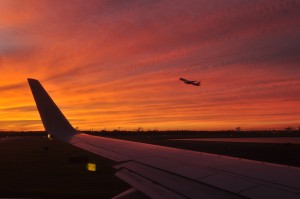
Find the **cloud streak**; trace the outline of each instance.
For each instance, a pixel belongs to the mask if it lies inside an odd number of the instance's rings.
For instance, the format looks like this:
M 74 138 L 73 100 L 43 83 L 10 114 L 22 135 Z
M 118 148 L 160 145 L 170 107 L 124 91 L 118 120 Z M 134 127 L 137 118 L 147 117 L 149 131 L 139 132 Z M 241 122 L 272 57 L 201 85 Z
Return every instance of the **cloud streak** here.
M 32 108 L 34 104 L 26 83 L 26 77 L 32 77 L 40 80 L 74 125 L 82 129 L 115 129 L 119 127 L 126 129 L 136 129 L 141 126 L 152 129 L 198 129 L 202 130 L 229 129 L 241 126 L 247 129 L 282 128 L 291 125 L 299 125 L 300 85 L 299 74 L 300 34 L 300 4 L 294 0 L 214 1 L 168 1 L 90 1 L 74 0 L 72 4 L 65 0 L 49 1 L 44 0 L 12 1 L 2 0 L 0 11 L 0 65 L 2 72 L 0 76 L 0 107 L 2 111 L 0 118 L 2 129 L 19 130 L 18 121 L 39 120 L 38 114 Z M 177 80 L 180 77 L 202 81 L 203 86 L 199 88 L 188 86 Z M 39 130 L 43 128 L 40 123 L 30 123 L 25 129 Z M 6 122 L 9 117 L 15 122 Z

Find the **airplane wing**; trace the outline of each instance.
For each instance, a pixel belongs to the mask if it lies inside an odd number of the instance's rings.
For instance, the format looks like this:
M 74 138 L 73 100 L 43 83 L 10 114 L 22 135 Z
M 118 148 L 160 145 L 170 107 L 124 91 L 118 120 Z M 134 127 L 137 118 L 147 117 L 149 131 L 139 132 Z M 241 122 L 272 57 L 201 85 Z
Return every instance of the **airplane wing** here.
M 195 80 L 192 84 L 195 86 L 200 86 L 201 82 L 196 82 Z
M 170 198 L 174 199 L 185 198 L 287 198 L 300 198 L 300 168 L 229 157 L 160 146 L 128 141 L 89 135 L 77 132 L 71 125 L 38 81 L 33 79 L 28 79 L 36 104 L 46 131 L 57 138 L 83 149 L 104 157 L 108 158 L 117 162 L 115 167 L 117 171 L 115 175 L 130 184 L 133 188 L 115 197 L 116 198 L 134 197 L 138 194 L 142 194 L 151 198 Z

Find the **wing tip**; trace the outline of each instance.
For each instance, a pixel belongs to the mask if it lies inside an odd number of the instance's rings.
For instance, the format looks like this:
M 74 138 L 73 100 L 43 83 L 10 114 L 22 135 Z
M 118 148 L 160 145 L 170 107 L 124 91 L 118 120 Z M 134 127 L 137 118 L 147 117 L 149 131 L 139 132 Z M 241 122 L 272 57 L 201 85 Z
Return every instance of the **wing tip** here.
M 28 82 L 38 82 L 38 80 L 33 78 L 27 78 Z
M 41 85 L 39 81 L 37 79 L 31 78 L 27 78 L 28 84 L 30 85 L 31 89 L 37 85 Z

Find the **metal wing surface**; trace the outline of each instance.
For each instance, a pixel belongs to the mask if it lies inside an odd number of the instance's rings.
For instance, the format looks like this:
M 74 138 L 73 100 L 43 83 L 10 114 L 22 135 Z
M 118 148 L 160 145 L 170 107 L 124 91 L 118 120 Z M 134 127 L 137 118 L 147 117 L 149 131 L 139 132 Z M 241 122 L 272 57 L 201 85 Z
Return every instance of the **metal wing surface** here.
M 147 144 L 89 135 L 77 132 L 70 124 L 39 82 L 33 79 L 28 79 L 36 104 L 46 131 L 57 138 L 83 149 L 96 154 L 110 159 L 116 161 L 117 176 L 128 183 L 136 190 L 151 198 L 257 198 L 300 198 L 300 169 L 295 167 L 291 167 L 262 162 L 248 160 L 186 150 Z

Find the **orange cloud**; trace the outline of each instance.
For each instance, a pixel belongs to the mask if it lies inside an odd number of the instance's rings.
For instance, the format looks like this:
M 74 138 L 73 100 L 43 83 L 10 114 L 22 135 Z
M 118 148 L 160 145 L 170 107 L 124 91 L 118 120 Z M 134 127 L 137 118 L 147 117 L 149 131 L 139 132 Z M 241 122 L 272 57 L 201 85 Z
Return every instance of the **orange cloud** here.
M 67 1 L 30 0 L 26 1 L 2 0 L 0 8 L 0 98 L 0 129 L 15 130 L 41 130 L 42 126 L 26 81 L 27 76 L 39 79 L 72 123 L 81 129 L 116 129 L 120 127 L 124 129 L 136 129 L 141 126 L 147 129 L 187 129 L 210 130 L 232 129 L 239 126 L 245 129 L 265 129 L 299 125 L 300 116 L 299 75 L 300 70 L 299 65 L 300 42 L 299 37 L 299 10 L 296 2 L 288 0 L 282 1 L 273 0 L 253 1 L 243 4 L 238 2 L 186 1 L 132 1 L 128 2 L 108 1 L 75 1 L 71 4 Z M 203 81 L 200 88 L 186 85 L 179 81 L 179 77 Z

